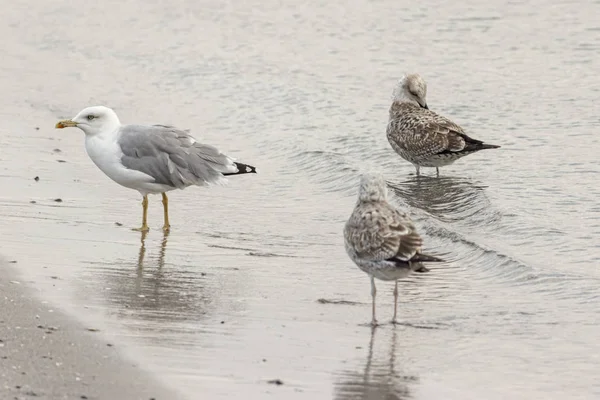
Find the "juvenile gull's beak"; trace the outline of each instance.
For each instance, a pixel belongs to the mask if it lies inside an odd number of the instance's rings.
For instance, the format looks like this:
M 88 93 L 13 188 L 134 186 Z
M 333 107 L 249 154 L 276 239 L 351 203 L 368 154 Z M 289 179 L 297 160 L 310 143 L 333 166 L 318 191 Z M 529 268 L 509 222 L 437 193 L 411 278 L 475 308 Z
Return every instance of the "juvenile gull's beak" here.
M 68 127 L 77 127 L 77 123 L 71 120 L 60 120 L 55 126 L 56 129 L 60 129 Z
M 425 109 L 429 109 L 428 105 L 425 103 L 422 105 L 420 106 Z

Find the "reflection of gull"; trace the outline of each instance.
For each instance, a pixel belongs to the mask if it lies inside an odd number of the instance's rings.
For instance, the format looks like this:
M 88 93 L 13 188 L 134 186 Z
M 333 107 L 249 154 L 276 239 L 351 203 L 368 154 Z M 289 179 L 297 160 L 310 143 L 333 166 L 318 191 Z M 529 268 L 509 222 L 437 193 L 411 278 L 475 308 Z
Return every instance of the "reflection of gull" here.
M 111 288 L 106 299 L 115 313 L 124 317 L 128 324 L 141 323 L 140 328 L 173 331 L 178 329 L 192 320 L 197 321 L 203 318 L 214 301 L 214 297 L 207 293 L 210 289 L 205 287 L 205 281 L 204 274 L 198 271 L 187 271 L 175 265 L 165 264 L 169 233 L 165 232 L 155 253 L 150 250 L 150 256 L 147 257 L 146 240 L 147 233 L 142 232 L 140 247 L 135 258 L 128 262 L 111 261 L 108 267 L 99 271 L 98 276 L 104 278 L 106 286 Z M 130 265 L 137 267 L 136 275 L 132 278 Z
M 145 250 L 145 240 L 147 235 L 147 231 L 143 231 L 141 235 L 141 244 L 139 252 L 137 267 L 139 273 L 143 272 L 143 267 L 146 248 Z M 169 235 L 169 231 L 166 231 L 161 242 L 161 247 L 159 252 L 159 256 L 158 265 L 159 270 L 162 270 L 164 263 L 164 259 L 166 251 L 167 240 Z
M 336 383 L 336 398 L 347 400 L 379 400 L 383 399 L 390 400 L 396 400 L 407 399 L 411 397 L 408 384 L 417 380 L 419 377 L 411 376 L 405 376 L 396 372 L 396 351 L 397 333 L 395 328 L 391 336 L 391 346 L 386 351 L 385 364 L 382 357 L 374 357 L 375 329 L 372 329 L 369 343 L 367 359 L 363 372 L 345 371 L 339 375 L 344 376 L 340 382 Z
M 344 233 L 346 252 L 358 267 L 369 275 L 371 280 L 372 310 L 372 326 L 377 325 L 375 314 L 375 303 L 376 289 L 374 279 L 395 280 L 394 299 L 394 315 L 391 322 L 396 323 L 397 309 L 398 285 L 397 280 L 404 278 L 412 272 L 425 272 L 429 271 L 420 262 L 443 261 L 438 258 L 421 253 L 422 240 L 408 215 L 397 210 L 387 202 L 387 189 L 385 181 L 381 175 L 368 174 L 361 177 L 358 200 L 354 210 L 345 226 Z
M 464 222 L 472 225 L 479 224 L 491 224 L 497 221 L 500 217 L 485 194 L 485 187 L 467 178 L 445 177 L 414 176 L 401 182 L 390 183 L 391 190 L 410 207 L 422 210 L 445 222 Z
M 439 176 L 439 167 L 448 165 L 465 156 L 486 149 L 500 148 L 500 146 L 487 144 L 467 136 L 461 127 L 448 119 L 429 110 L 426 101 L 427 85 L 419 74 L 410 74 L 402 77 L 395 88 L 393 94 L 393 101 L 389 111 L 389 121 L 387 127 L 387 138 L 393 149 L 403 158 L 413 164 L 416 168 L 417 176 L 420 172 L 420 167 L 435 167 Z
M 84 131 L 86 151 L 94 163 L 110 178 L 123 186 L 139 191 L 143 197 L 143 217 L 142 226 L 137 230 L 148 231 L 147 218 L 148 194 L 162 194 L 164 213 L 164 230 L 168 230 L 170 226 L 168 216 L 168 199 L 165 193 L 175 189 L 183 189 L 192 185 L 203 186 L 225 182 L 224 176 L 257 172 L 253 166 L 235 162 L 214 147 L 198 143 L 189 133 L 170 126 L 156 125 L 151 126 L 133 125 L 122 125 L 114 111 L 108 107 L 99 106 L 85 108 L 71 120 L 64 120 L 57 123 L 55 128 L 77 127 Z

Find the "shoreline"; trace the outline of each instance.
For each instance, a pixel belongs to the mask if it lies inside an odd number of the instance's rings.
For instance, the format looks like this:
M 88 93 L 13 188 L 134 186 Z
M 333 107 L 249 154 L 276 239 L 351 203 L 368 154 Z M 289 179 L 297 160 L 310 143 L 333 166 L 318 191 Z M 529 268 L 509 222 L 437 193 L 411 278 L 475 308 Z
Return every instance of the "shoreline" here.
M 160 384 L 156 378 L 126 357 L 112 344 L 103 339 L 100 333 L 89 330 L 79 321 L 43 301 L 31 286 L 18 283 L 19 273 L 4 258 L 0 259 L 0 399 L 23 399 L 32 398 L 53 400 L 62 399 L 166 400 L 183 399 L 182 395 L 174 392 Z

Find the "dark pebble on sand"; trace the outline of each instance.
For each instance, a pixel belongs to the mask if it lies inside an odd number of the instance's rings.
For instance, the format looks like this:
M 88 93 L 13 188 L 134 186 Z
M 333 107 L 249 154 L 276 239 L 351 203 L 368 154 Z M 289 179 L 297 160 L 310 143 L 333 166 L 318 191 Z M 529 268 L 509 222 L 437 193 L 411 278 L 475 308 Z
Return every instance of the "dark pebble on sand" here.
M 118 226 L 123 226 L 123 224 L 119 222 L 115 222 L 115 225 Z
M 270 380 L 266 383 L 278 385 L 283 385 L 283 381 L 279 379 L 272 379 L 274 380 Z
M 53 150 L 55 153 L 59 153 L 62 151 L 60 149 L 56 148 Z
M 61 159 L 58 159 L 57 162 L 62 163 L 66 163 L 66 161 Z
M 39 181 L 40 177 L 39 179 L 39 176 L 36 176 L 34 179 L 36 182 Z
M 60 198 L 57 198 L 53 200 L 56 202 L 60 202 L 64 201 Z
M 35 130 L 39 130 L 40 128 L 39 127 L 35 127 Z
M 83 399 L 87 399 L 89 398 L 85 395 L 81 395 L 80 398 Z
M 29 202 L 32 204 L 36 204 L 36 202 L 37 201 L 33 200 Z

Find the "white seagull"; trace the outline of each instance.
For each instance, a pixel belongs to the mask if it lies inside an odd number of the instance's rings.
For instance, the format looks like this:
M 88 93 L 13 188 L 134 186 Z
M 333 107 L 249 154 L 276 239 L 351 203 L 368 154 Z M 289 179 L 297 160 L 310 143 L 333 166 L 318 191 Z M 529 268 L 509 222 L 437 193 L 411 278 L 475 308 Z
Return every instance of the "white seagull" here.
M 399 211 L 387 202 L 387 188 L 384 178 L 379 174 L 366 174 L 361 177 L 357 203 L 353 212 L 345 225 L 344 234 L 346 252 L 354 263 L 363 271 L 370 276 L 372 301 L 372 325 L 377 326 L 375 307 L 376 288 L 374 279 L 388 281 L 395 280 L 394 299 L 394 312 L 392 323 L 397 323 L 398 280 L 406 277 L 413 272 L 423 273 L 430 271 L 423 266 L 422 262 L 442 262 L 439 258 L 421 253 L 422 240 L 411 220 L 407 214 Z
M 448 165 L 465 156 L 486 149 L 495 149 L 501 146 L 487 144 L 467 136 L 462 128 L 450 120 L 429 110 L 426 100 L 427 85 L 419 74 L 410 74 L 402 76 L 393 91 L 393 101 L 389 111 L 389 119 L 387 127 L 387 138 L 392 148 L 403 158 L 415 166 L 417 175 L 420 175 L 420 167 L 435 167 L 439 177 L 439 167 Z
M 225 182 L 224 176 L 251 173 L 257 173 L 255 167 L 235 162 L 214 147 L 199 143 L 189 133 L 171 126 L 159 125 L 146 126 L 140 125 L 122 125 L 113 109 L 102 106 L 84 108 L 73 119 L 59 121 L 55 128 L 77 127 L 85 133 L 85 147 L 89 156 L 99 169 L 115 182 L 125 187 L 139 191 L 142 196 L 143 215 L 142 226 L 134 230 L 145 232 L 149 230 L 147 222 L 148 195 L 161 193 L 164 211 L 164 231 L 168 231 L 170 227 L 168 215 L 168 200 L 166 192 L 176 189 L 183 189 L 192 185 L 203 186 Z

